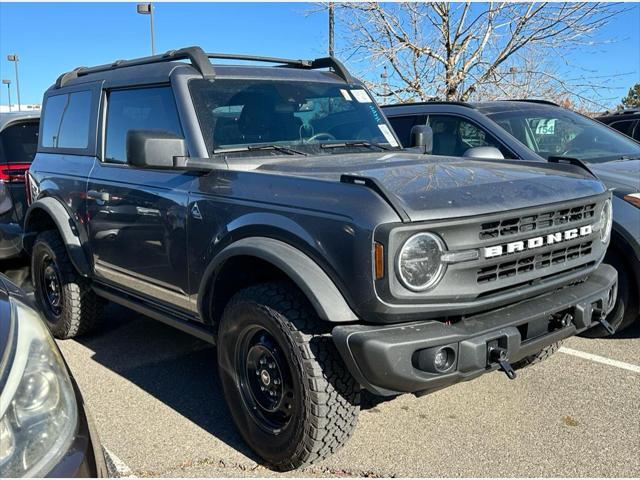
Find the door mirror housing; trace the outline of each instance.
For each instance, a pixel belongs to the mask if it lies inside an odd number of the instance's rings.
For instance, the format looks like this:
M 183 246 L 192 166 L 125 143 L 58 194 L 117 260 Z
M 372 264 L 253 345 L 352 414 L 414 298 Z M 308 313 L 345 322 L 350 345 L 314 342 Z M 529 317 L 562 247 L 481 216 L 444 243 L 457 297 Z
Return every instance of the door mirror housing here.
M 127 134 L 126 141 L 127 161 L 130 165 L 142 168 L 170 168 L 174 167 L 174 157 L 187 157 L 187 150 L 185 140 L 169 132 L 153 130 L 130 130 Z
M 417 147 L 422 149 L 423 153 L 431 153 L 433 149 L 433 131 L 430 126 L 426 125 L 416 125 L 412 127 L 410 134 L 410 141 L 411 147 Z
M 463 157 L 473 158 L 478 159 L 496 159 L 501 160 L 505 159 L 505 158 L 501 151 L 495 147 L 489 146 L 484 146 L 480 147 L 474 147 L 469 149 L 464 152 Z

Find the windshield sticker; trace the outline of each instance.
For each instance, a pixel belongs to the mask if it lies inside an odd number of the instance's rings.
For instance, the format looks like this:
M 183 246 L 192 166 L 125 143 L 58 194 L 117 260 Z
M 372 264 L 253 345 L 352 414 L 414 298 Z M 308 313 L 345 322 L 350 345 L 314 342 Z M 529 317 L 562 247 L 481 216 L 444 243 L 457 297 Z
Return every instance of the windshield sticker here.
M 372 101 L 371 99 L 365 90 L 359 89 L 357 90 L 351 90 L 351 93 L 356 100 L 361 103 L 371 103 Z
M 379 124 L 378 127 L 379 129 L 382 133 L 389 144 L 393 147 L 398 147 L 398 144 L 394 136 L 386 124 Z
M 340 89 L 340 93 L 341 93 L 345 100 L 350 101 L 352 101 L 352 97 L 349 95 L 348 91 L 344 89 Z
M 556 119 L 540 119 L 536 126 L 536 134 L 541 135 L 554 135 L 555 131 L 555 127 Z

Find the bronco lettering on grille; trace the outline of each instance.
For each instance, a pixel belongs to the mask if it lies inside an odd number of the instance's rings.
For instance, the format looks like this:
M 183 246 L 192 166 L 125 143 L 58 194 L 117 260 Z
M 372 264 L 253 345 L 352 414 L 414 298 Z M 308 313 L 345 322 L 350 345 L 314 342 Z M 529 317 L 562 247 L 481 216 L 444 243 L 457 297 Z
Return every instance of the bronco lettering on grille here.
M 492 258 L 507 254 L 530 250 L 557 243 L 590 235 L 593 231 L 593 225 L 586 225 L 581 227 L 527 239 L 506 244 L 487 247 L 483 249 L 485 258 Z

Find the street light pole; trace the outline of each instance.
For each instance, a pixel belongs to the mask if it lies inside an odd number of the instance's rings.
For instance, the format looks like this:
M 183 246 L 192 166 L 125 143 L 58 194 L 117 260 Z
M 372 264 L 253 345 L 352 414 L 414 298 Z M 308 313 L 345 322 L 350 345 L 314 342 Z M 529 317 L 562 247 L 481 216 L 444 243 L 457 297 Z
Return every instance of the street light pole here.
M 140 4 L 137 4 L 137 13 L 144 15 L 150 15 L 150 24 L 151 46 L 151 51 L 152 55 L 155 55 L 154 36 L 154 28 L 153 11 L 153 7 L 152 3 L 144 3 Z
M 334 57 L 334 2 L 329 2 L 329 55 Z
M 11 81 L 8 79 L 4 79 L 3 78 L 2 83 L 7 85 L 8 94 L 9 112 L 11 112 L 11 104 L 10 87 Z
M 18 109 L 20 112 L 21 108 L 20 92 L 19 85 L 19 81 L 18 66 L 19 58 L 17 54 L 9 54 L 11 55 L 7 55 L 7 60 L 11 62 L 14 62 L 15 68 L 15 73 L 16 85 L 17 95 Z

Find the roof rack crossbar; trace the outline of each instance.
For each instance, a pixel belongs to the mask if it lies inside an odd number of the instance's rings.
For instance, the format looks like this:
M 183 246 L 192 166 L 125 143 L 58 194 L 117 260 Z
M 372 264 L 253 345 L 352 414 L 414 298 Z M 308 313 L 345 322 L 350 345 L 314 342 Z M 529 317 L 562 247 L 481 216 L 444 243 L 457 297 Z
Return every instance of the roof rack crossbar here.
M 292 68 L 313 69 L 330 68 L 339 76 L 349 83 L 353 83 L 354 79 L 344 65 L 334 57 L 323 57 L 312 60 L 292 59 L 234 54 L 218 53 L 207 53 L 208 58 L 247 61 L 263 62 L 280 64 L 279 67 Z
M 151 64 L 179 60 L 190 60 L 192 66 L 198 70 L 203 76 L 208 77 L 214 76 L 214 70 L 206 55 L 200 47 L 189 47 L 170 51 L 161 54 L 130 60 L 118 60 L 109 64 L 92 67 L 79 67 L 58 77 L 55 87 L 59 88 L 63 86 L 68 82 L 78 77 L 94 73 L 102 72 L 120 68 Z

